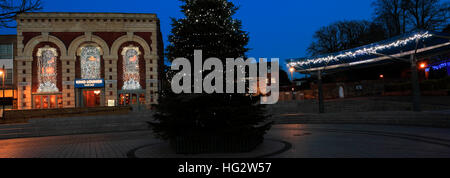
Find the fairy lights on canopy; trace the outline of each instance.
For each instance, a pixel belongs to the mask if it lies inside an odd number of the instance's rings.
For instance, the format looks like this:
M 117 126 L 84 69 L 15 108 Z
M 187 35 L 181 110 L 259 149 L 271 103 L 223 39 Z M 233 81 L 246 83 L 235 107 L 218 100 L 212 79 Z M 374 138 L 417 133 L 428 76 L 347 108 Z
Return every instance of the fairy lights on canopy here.
M 373 47 L 367 47 L 353 51 L 350 51 L 336 55 L 331 55 L 323 57 L 315 58 L 308 58 L 300 61 L 292 62 L 288 63 L 288 67 L 303 67 L 312 65 L 317 64 L 326 64 L 332 62 L 339 62 L 344 58 L 355 58 L 359 56 L 376 54 L 377 52 L 392 48 L 399 47 L 407 45 L 411 42 L 416 42 L 414 41 L 424 39 L 434 36 L 428 32 L 420 32 L 410 37 L 400 39 L 396 41 L 390 43 L 372 46 Z

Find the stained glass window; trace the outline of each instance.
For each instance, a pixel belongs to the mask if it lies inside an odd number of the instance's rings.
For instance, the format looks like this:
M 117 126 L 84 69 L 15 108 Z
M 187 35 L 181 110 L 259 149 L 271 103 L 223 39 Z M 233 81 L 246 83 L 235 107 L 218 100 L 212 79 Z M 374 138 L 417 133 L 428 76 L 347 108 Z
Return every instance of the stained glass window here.
M 139 73 L 139 57 L 140 53 L 138 47 L 127 47 L 122 50 L 123 59 L 123 76 L 124 84 L 122 88 L 122 90 L 136 90 L 141 89 L 141 86 L 139 82 L 140 78 Z
M 100 74 L 101 71 L 100 66 L 101 66 L 100 61 L 100 49 L 99 47 L 91 46 L 81 47 L 80 61 L 81 67 L 81 75 L 82 79 L 98 79 L 101 77 Z
M 57 66 L 57 52 L 55 48 L 51 48 L 48 47 L 44 48 L 39 48 L 38 51 L 37 55 L 38 59 L 38 66 L 37 66 L 39 70 L 38 74 L 38 78 L 39 86 L 37 92 L 40 93 L 44 93 L 59 92 L 59 90 L 56 85 L 57 81 L 57 70 L 56 72 Z

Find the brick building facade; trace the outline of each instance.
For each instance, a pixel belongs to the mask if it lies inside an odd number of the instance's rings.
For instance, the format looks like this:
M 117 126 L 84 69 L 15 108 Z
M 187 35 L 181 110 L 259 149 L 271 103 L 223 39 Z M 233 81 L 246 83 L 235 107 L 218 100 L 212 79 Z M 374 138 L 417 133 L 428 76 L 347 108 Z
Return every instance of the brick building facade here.
M 141 108 L 148 107 L 152 104 L 157 104 L 160 84 L 159 73 L 163 63 L 163 49 L 162 38 L 159 25 L 159 20 L 155 14 L 86 13 L 25 13 L 17 16 L 17 55 L 15 59 L 16 69 L 18 101 L 18 109 L 37 109 L 128 105 L 138 106 Z

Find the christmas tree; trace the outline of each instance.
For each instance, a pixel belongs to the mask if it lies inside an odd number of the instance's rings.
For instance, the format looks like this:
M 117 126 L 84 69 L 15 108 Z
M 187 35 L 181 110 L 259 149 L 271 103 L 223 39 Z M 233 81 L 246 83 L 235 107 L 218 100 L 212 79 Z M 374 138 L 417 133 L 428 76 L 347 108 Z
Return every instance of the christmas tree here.
M 169 140 L 178 148 L 183 148 L 183 144 L 198 145 L 208 145 L 206 149 L 200 150 L 194 148 L 178 152 L 212 152 L 223 151 L 227 152 L 248 151 L 262 142 L 264 133 L 269 129 L 270 124 L 258 127 L 267 117 L 264 106 L 259 104 L 259 98 L 246 94 L 175 94 L 170 91 L 165 91 L 156 108 L 155 118 L 158 123 L 152 123 L 153 129 L 160 138 Z M 241 21 L 232 18 L 238 9 L 234 4 L 225 0 L 180 0 L 184 3 L 181 7 L 185 17 L 181 19 L 173 19 L 172 33 L 169 37 L 169 43 L 166 55 L 171 62 L 177 57 L 185 57 L 194 65 L 194 50 L 203 50 L 203 60 L 213 57 L 220 58 L 225 65 L 225 58 L 244 58 L 248 49 L 249 35 L 242 30 Z M 208 74 L 204 71 L 203 78 Z

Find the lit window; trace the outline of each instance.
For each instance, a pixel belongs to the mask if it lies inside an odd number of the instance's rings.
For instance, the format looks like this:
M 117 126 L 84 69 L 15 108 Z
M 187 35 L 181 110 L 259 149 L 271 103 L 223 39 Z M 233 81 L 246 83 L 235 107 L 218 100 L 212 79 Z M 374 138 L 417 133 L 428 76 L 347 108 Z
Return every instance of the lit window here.
M 81 47 L 81 58 L 80 56 L 81 64 L 81 75 L 82 79 L 99 79 L 100 77 L 100 48 L 98 47 L 91 46 Z
M 139 72 L 139 58 L 140 52 L 138 47 L 134 47 L 130 46 L 131 47 L 125 47 L 122 52 L 123 60 L 123 78 L 124 84 L 122 88 L 122 90 L 136 90 L 141 89 Z
M 37 53 L 38 61 L 38 65 L 37 67 L 39 70 L 37 75 L 38 79 L 39 86 L 37 92 L 40 93 L 58 92 L 59 90 L 56 85 L 57 79 L 57 70 L 56 72 L 57 66 L 57 52 L 55 48 L 45 47 L 43 48 L 39 48 Z

